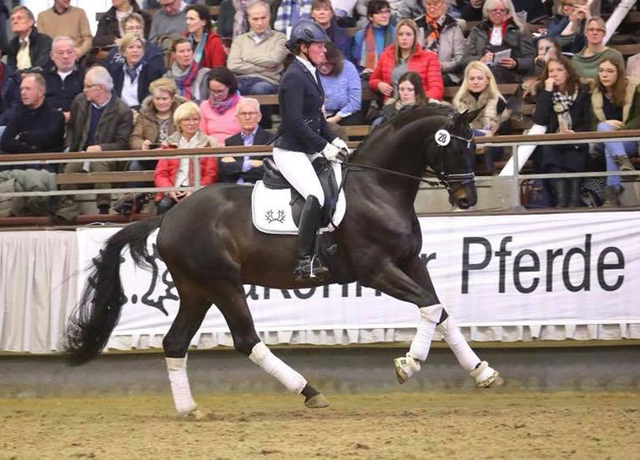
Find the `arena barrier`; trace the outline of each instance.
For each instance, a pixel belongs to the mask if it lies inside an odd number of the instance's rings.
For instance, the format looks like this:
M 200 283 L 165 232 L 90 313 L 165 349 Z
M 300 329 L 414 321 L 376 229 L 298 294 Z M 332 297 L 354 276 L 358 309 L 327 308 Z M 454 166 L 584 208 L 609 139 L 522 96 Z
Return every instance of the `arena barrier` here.
M 636 212 L 592 213 L 546 214 L 487 216 L 459 215 L 420 218 L 424 240 L 422 253 L 443 304 L 453 313 L 469 340 L 506 342 L 525 341 L 640 339 L 640 275 L 637 269 L 640 259 L 640 215 Z M 0 351 L 45 353 L 57 351 L 65 322 L 87 280 L 86 269 L 106 239 L 119 228 L 84 228 L 71 232 L 0 232 Z M 245 290 L 260 335 L 266 343 L 331 345 L 389 343 L 412 340 L 419 319 L 417 308 L 355 284 L 296 290 L 280 290 L 246 285 Z M 134 269 L 127 253 L 121 274 L 128 302 L 108 347 L 120 350 L 158 348 L 177 310 L 177 296 L 171 278 L 154 248 L 155 235 L 149 239 L 153 270 L 149 272 Z M 216 308 L 212 308 L 191 345 L 201 349 L 232 345 L 230 334 Z

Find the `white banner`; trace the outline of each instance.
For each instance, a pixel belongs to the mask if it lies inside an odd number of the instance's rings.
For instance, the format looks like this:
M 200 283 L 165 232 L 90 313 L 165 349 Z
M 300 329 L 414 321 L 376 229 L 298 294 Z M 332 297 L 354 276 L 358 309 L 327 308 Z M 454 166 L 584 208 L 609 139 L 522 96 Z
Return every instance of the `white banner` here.
M 426 263 L 441 301 L 463 326 L 567 325 L 640 323 L 640 231 L 640 214 L 633 212 L 595 213 L 430 217 L 420 219 L 423 236 L 422 258 Z M 355 284 L 287 291 L 245 285 L 247 297 L 258 331 L 287 331 L 416 327 L 419 318 L 416 307 Z M 166 333 L 178 309 L 177 293 L 165 266 L 159 258 L 154 259 L 157 265 L 152 272 L 135 269 L 127 252 L 121 274 L 128 301 L 114 335 L 154 335 Z M 119 229 L 78 229 L 79 251 L 79 267 L 87 267 L 108 237 Z M 217 309 L 212 307 L 203 324 L 201 332 L 221 332 L 229 330 Z M 155 234 L 149 238 L 150 251 L 154 250 Z M 78 285 L 83 286 L 88 275 L 85 270 Z

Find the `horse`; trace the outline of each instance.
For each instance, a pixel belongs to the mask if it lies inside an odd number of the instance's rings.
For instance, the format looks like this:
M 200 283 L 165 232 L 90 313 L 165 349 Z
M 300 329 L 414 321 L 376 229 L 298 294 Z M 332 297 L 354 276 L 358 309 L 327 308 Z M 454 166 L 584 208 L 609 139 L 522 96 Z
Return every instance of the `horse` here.
M 201 189 L 165 214 L 130 224 L 111 237 L 94 260 L 88 283 L 67 325 L 63 346 L 72 364 L 85 364 L 102 351 L 118 321 L 125 300 L 120 279 L 121 252 L 127 245 L 136 265 L 143 266 L 147 257 L 147 237 L 158 228 L 157 247 L 174 281 L 180 300 L 178 313 L 162 342 L 176 411 L 185 418 L 198 420 L 208 417 L 209 410 L 198 407 L 191 395 L 186 369 L 188 347 L 211 305 L 215 304 L 228 324 L 235 349 L 278 380 L 289 390 L 304 397 L 304 403 L 309 409 L 329 406 L 327 398 L 307 382 L 305 378 L 274 355 L 259 338 L 245 296 L 243 284 L 252 284 L 281 289 L 302 288 L 355 281 L 417 306 L 422 316 L 408 354 L 394 361 L 397 380 L 402 384 L 420 369 L 420 363 L 426 359 L 434 332 L 440 332 L 464 369 L 468 371 L 479 387 L 490 387 L 503 383 L 498 373 L 472 351 L 451 316 L 441 304 L 424 263 L 420 258 L 422 236 L 414 204 L 422 177 L 429 167 L 448 191 L 450 201 L 462 209 L 472 207 L 477 201 L 473 170 L 475 146 L 469 124 L 479 112 L 454 113 L 446 106 L 431 104 L 403 110 L 371 132 L 343 166 L 348 171 L 343 185 L 347 200 L 347 212 L 332 237 L 338 248 L 330 278 L 297 280 L 294 276 L 296 237 L 291 235 L 270 235 L 260 232 L 251 224 L 251 186 L 231 184 L 216 184 Z

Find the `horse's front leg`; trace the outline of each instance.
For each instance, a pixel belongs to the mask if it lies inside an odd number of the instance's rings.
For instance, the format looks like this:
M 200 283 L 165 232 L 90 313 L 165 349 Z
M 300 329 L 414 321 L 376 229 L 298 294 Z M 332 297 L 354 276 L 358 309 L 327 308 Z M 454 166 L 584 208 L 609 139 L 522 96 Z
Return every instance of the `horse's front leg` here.
M 485 388 L 499 386 L 503 383 L 498 372 L 491 368 L 486 361 L 482 361 L 471 348 L 457 326 L 453 316 L 438 302 L 438 307 L 432 310 L 427 316 L 434 320 L 439 315 L 435 330 L 441 334 L 448 345 L 453 352 L 462 368 L 466 370 L 475 380 L 478 387 Z M 419 285 L 424 287 L 436 296 L 435 290 L 429 274 L 422 260 L 418 257 L 413 257 L 403 268 L 406 274 Z M 400 383 L 404 383 L 410 376 L 403 378 L 402 365 L 410 367 L 412 354 L 410 350 L 406 358 L 397 358 L 396 363 L 398 379 Z M 426 312 L 421 309 L 423 319 Z

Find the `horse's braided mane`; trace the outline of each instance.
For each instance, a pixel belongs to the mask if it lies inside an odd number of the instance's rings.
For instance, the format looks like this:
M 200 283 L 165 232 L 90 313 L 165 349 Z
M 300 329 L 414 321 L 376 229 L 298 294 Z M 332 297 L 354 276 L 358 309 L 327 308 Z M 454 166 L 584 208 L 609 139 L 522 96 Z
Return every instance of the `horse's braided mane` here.
M 375 127 L 360 143 L 353 153 L 353 157 L 368 144 L 370 139 L 375 137 L 379 133 L 386 127 L 390 125 L 397 129 L 401 129 L 410 123 L 420 118 L 435 116 L 448 116 L 452 113 L 452 109 L 448 106 L 437 103 L 428 103 L 426 104 L 419 104 L 403 107 L 392 115 L 391 117 Z

